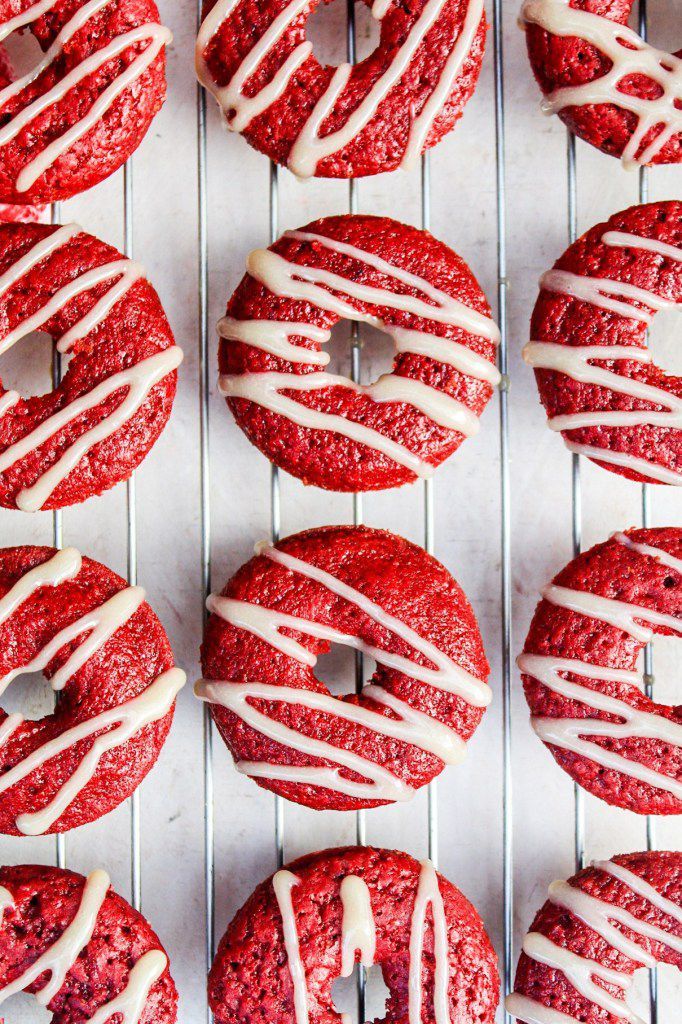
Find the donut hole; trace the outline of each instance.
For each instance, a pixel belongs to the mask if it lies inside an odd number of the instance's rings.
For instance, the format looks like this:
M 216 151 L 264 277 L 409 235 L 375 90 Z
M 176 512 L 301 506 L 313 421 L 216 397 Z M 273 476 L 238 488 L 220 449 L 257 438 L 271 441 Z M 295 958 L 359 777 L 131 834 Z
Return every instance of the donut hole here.
M 15 390 L 24 398 L 41 396 L 50 393 L 53 389 L 53 371 L 54 343 L 50 335 L 43 331 L 36 331 L 27 335 L 0 356 L 0 376 L 4 390 Z M 66 369 L 68 357 L 60 356 L 60 371 L 62 376 Z
M 317 6 L 308 20 L 306 28 L 307 39 L 313 44 L 313 52 L 315 57 L 323 67 L 329 66 L 336 67 L 348 60 L 347 37 L 347 2 L 327 0 Z M 359 63 L 372 53 L 379 44 L 380 22 L 371 15 L 370 6 L 364 2 L 355 2 L 355 33 L 356 63 Z
M 332 327 L 330 339 L 323 347 L 330 357 L 329 365 L 325 368 L 330 372 L 351 378 L 353 362 L 352 346 L 355 327 L 360 343 L 360 370 L 359 383 L 366 385 L 373 383 L 382 375 L 390 373 L 393 369 L 396 354 L 393 340 L 386 332 L 366 324 L 354 324 L 346 320 L 342 320 Z
M 339 1013 L 347 1015 L 352 1024 L 363 1024 L 359 1016 L 359 1005 L 358 996 L 361 973 L 361 965 L 356 963 L 352 974 L 346 978 L 338 977 L 332 986 L 332 998 L 335 1010 Z M 384 981 L 382 969 L 379 964 L 374 964 L 363 972 L 366 980 L 365 985 L 365 1021 L 375 1021 L 383 1019 L 386 1014 L 386 1006 L 390 993 Z
M 35 995 L 23 991 L 12 995 L 11 1000 L 11 1024 L 49 1024 L 53 1015 L 47 1008 L 38 1003 Z M 6 1016 L 4 1020 L 10 1020 Z
M 679 309 L 664 309 L 656 313 L 648 332 L 648 343 L 653 353 L 654 361 L 670 375 L 682 376 L 682 352 L 679 345 L 680 313 Z
M 25 720 L 38 721 L 52 713 L 55 702 L 55 694 L 41 671 L 23 673 L 14 679 L 0 698 L 0 705 L 7 714 L 21 713 Z
M 669 636 L 656 634 L 652 643 L 653 690 L 652 697 L 656 703 L 672 706 L 680 704 L 678 663 L 680 638 L 676 636 Z M 644 650 L 638 658 L 637 670 L 644 676 Z
M 12 80 L 23 76 L 34 69 L 43 59 L 44 55 L 37 39 L 31 31 L 27 30 L 21 32 L 14 32 L 3 41 L 2 47 L 5 51 L 4 55 L 9 63 Z
M 356 676 L 359 653 L 352 648 L 339 644 L 332 644 L 329 651 L 319 656 L 315 668 L 315 675 L 328 689 L 331 694 L 338 697 L 356 692 Z M 362 659 L 363 686 L 370 679 L 375 670 L 374 660 L 365 655 Z
M 627 993 L 627 1004 L 633 1015 L 645 1022 L 645 1024 L 651 1024 L 650 1007 L 650 970 L 644 967 L 636 970 L 632 976 L 632 982 Z M 656 969 L 658 977 L 660 994 L 667 992 L 674 993 L 676 989 L 678 970 L 674 965 L 658 961 Z M 664 1021 L 668 1020 L 665 1008 L 662 1004 L 659 1008 L 660 1019 Z

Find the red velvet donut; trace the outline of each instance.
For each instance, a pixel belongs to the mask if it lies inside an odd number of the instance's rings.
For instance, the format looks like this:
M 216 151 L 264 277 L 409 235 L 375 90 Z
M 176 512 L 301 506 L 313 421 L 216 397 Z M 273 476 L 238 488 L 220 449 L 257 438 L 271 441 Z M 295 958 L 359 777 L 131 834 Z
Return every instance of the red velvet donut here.
M 204 21 L 197 40 L 196 64 L 199 80 L 216 97 L 229 128 L 242 132 L 250 144 L 300 177 L 312 176 L 354 178 L 413 165 L 420 155 L 453 129 L 476 85 L 483 56 L 487 26 L 482 0 L 365 0 L 381 24 L 379 44 L 370 56 L 355 65 L 320 66 L 306 37 L 307 22 L 321 0 L 240 0 L 205 0 Z
M 104 871 L 96 870 L 86 878 L 71 871 L 45 866 L 25 865 L 0 868 L 0 897 L 3 905 L 0 926 L 0 1002 L 23 990 L 32 993 L 60 1024 L 103 1024 L 114 1019 L 129 1024 L 174 1024 L 177 1018 L 177 993 L 168 968 L 168 959 L 157 936 L 143 916 L 109 888 L 109 877 Z
M 549 887 L 549 898 L 534 918 L 531 931 L 525 937 L 517 971 L 514 993 L 505 1000 L 508 1012 L 520 1022 L 539 1024 L 579 1021 L 589 1024 L 627 1024 L 637 1020 L 626 996 L 636 969 L 666 962 L 682 970 L 682 853 L 656 851 L 615 856 L 611 861 L 596 862 L 566 881 L 556 881 Z
M 66 831 L 103 816 L 132 794 L 155 763 L 171 724 L 176 693 L 184 683 L 184 673 L 175 668 L 167 636 L 139 587 L 128 587 L 124 580 L 99 563 L 82 557 L 74 548 L 19 547 L 0 549 L 0 695 L 17 675 L 41 670 L 59 696 L 54 712 L 36 721 L 0 710 L 0 833 L 15 835 Z
M 545 96 L 543 107 L 546 113 L 556 113 L 578 137 L 608 154 L 621 157 L 626 166 L 682 162 L 682 51 L 673 54 L 652 47 L 626 25 L 635 0 L 525 0 L 521 15 L 527 29 L 527 46 L 533 72 Z
M 607 802 L 643 814 L 682 814 L 682 708 L 657 704 L 642 692 L 641 675 L 636 670 L 638 656 L 654 634 L 678 636 L 682 634 L 682 528 L 632 529 L 586 551 L 566 566 L 545 590 L 535 613 L 519 664 L 535 730 L 561 766 L 581 786 Z
M 247 262 L 248 272 L 229 302 L 227 315 L 220 323 L 220 387 L 242 431 L 271 461 L 308 483 L 336 491 L 373 490 L 397 486 L 429 474 L 479 427 L 478 420 L 500 376 L 493 363 L 499 332 L 490 318 L 489 306 L 472 272 L 456 254 L 427 233 L 386 218 L 353 215 L 326 218 L 284 236 L 269 249 L 252 251 Z M 327 356 L 320 348 L 340 318 L 377 325 L 394 339 L 396 355 L 392 372 L 363 388 L 344 376 L 326 373 Z
M 364 527 L 324 527 L 294 535 L 273 546 L 258 546 L 259 554 L 238 571 L 220 594 L 209 598 L 210 615 L 202 648 L 203 681 L 197 686 L 197 695 L 210 702 L 214 719 L 239 768 L 267 789 L 314 808 L 348 810 L 406 799 L 441 772 L 445 763 L 458 763 L 492 695 L 486 681 L 489 670 L 476 620 L 464 593 L 444 567 L 420 548 L 388 532 Z M 317 656 L 327 651 L 333 641 L 366 652 L 378 665 L 363 693 L 335 698 L 313 672 Z
M 420 864 L 405 853 L 380 849 L 351 847 L 315 853 L 299 859 L 261 884 L 234 918 L 220 944 L 209 978 L 209 1003 L 219 1024 L 341 1024 L 342 1018 L 333 1005 L 332 986 L 337 977 L 350 975 L 356 962 L 379 965 L 389 993 L 384 1024 L 413 1020 L 428 1024 L 444 1020 L 489 1024 L 493 1021 L 498 1000 L 498 978 L 495 954 L 477 912 L 455 886 L 436 872 L 429 861 Z
M 531 343 L 524 349 L 524 358 L 535 370 L 540 396 L 553 430 L 561 431 L 568 448 L 627 478 L 648 483 L 682 484 L 682 378 L 670 375 L 653 363 L 645 333 L 656 311 L 682 304 L 682 202 L 666 201 L 629 208 L 596 226 L 571 245 L 540 281 L 541 290 L 531 320 Z
M 153 0 L 30 0 L 0 0 L 0 41 L 16 31 L 30 29 L 46 55 L 30 72 L 0 89 L 0 202 L 28 204 L 63 200 L 94 186 L 119 168 L 138 147 L 165 98 L 165 45 L 172 39 L 169 31 L 159 24 L 159 12 Z
M 56 340 L 59 351 L 73 356 L 59 386 L 38 397 L 21 397 L 17 391 L 0 390 L 0 506 L 32 511 L 76 504 L 128 478 L 155 442 L 169 418 L 176 387 L 176 370 L 182 358 L 154 288 L 145 280 L 143 268 L 73 224 L 62 227 L 17 224 L 0 226 L 0 354 L 34 330 L 44 330 Z

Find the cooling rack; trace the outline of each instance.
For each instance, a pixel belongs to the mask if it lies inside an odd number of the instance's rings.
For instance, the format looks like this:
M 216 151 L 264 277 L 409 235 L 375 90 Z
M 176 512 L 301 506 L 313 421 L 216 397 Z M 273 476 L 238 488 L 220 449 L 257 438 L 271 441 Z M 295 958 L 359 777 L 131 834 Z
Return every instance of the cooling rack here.
M 503 988 L 510 988 L 521 940 L 553 877 L 568 877 L 585 860 L 652 845 L 682 848 L 681 826 L 673 821 L 644 822 L 580 794 L 531 734 L 514 664 L 541 586 L 579 550 L 628 525 L 680 523 L 673 488 L 640 488 L 570 456 L 546 427 L 531 375 L 519 359 L 540 274 L 582 230 L 650 193 L 653 200 L 679 194 L 679 170 L 659 168 L 638 180 L 610 160 L 567 137 L 558 119 L 542 119 L 517 20 L 519 1 L 487 0 L 491 26 L 481 82 L 458 127 L 415 171 L 354 182 L 298 182 L 220 128 L 218 113 L 192 78 L 193 43 L 200 14 L 196 5 L 160 0 L 162 19 L 176 35 L 168 57 L 169 99 L 133 161 L 110 181 L 52 211 L 53 220 L 75 221 L 144 262 L 186 355 L 175 410 L 168 428 L 131 483 L 59 516 L 2 513 L 3 543 L 70 543 L 143 585 L 170 635 L 177 663 L 196 679 L 204 598 L 245 561 L 255 540 L 329 522 L 365 522 L 400 532 L 435 554 L 460 581 L 477 612 L 491 665 L 494 702 L 471 745 L 464 765 L 447 771 L 407 807 L 380 808 L 365 815 L 316 814 L 275 799 L 235 773 L 205 711 L 187 690 L 181 694 L 175 724 L 157 767 L 127 806 L 64 839 L 1 840 L 3 862 L 59 862 L 80 871 L 106 866 L 117 888 L 147 915 L 167 946 L 181 998 L 180 1019 L 190 1024 L 206 1021 L 205 972 L 224 927 L 257 882 L 285 860 L 324 846 L 369 842 L 431 857 L 477 906 L 498 951 Z M 503 384 L 483 417 L 480 436 L 471 440 L 426 484 L 355 498 L 307 489 L 274 469 L 243 439 L 216 392 L 216 322 L 240 277 L 248 251 L 318 216 L 352 210 L 385 214 L 429 228 L 468 261 L 487 293 L 502 334 L 499 357 Z M 361 6 L 336 0 L 324 14 L 340 60 L 366 52 L 368 19 Z M 355 380 L 370 379 L 381 369 L 376 337 L 347 324 L 345 339 L 332 339 L 332 355 Z M 682 989 L 664 970 L 641 1000 L 650 1002 L 651 1024 L 674 1024 Z M 674 5 L 649 1 L 654 40 L 675 37 Z M 657 694 L 674 678 L 674 653 L 656 643 Z M 36 1005 L 20 1000 L 12 1024 L 36 1021 Z M 356 1007 L 343 1007 L 365 1019 L 364 977 L 359 974 Z M 344 666 L 361 686 L 367 668 L 359 659 Z M 648 685 L 654 683 L 651 651 L 643 668 Z M 42 361 L 35 371 L 45 385 L 50 369 Z M 637 13 L 644 31 L 647 13 L 643 3 Z M 366 1009 L 374 1007 L 370 981 Z

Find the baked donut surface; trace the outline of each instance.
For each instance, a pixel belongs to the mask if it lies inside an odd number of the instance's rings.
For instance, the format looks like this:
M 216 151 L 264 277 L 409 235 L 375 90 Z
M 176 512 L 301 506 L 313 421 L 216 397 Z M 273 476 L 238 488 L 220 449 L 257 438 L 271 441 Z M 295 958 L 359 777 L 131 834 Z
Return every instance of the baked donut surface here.
M 321 66 L 306 36 L 306 25 L 321 0 L 268 0 L 262 4 L 247 0 L 207 0 L 196 47 L 196 66 L 199 80 L 217 99 L 228 127 L 243 134 L 250 144 L 300 177 L 354 178 L 413 165 L 424 150 L 436 144 L 455 125 L 474 90 L 482 62 L 487 28 L 483 0 L 376 0 L 366 3 L 380 23 L 380 41 L 372 54 L 355 65 Z
M 491 319 L 488 303 L 470 269 L 453 251 L 427 233 L 386 218 L 358 215 L 328 217 L 286 234 L 267 250 L 252 251 L 247 261 L 248 272 L 230 300 L 225 318 L 220 322 L 219 386 L 243 432 L 272 462 L 308 483 L 339 492 L 391 488 L 427 476 L 479 428 L 479 417 L 501 378 L 493 362 L 500 333 Z M 333 327 L 342 319 L 373 324 L 392 337 L 396 353 L 392 370 L 364 387 L 345 376 L 326 372 L 329 356 L 323 349 Z
M 59 508 L 81 502 L 128 478 L 158 438 L 169 417 L 175 393 L 178 366 L 182 358 L 155 290 L 146 279 L 144 268 L 72 223 L 59 227 L 35 224 L 0 225 L 0 366 L 2 353 L 37 329 L 54 338 L 58 351 L 71 358 L 59 384 L 44 395 L 27 397 L 12 389 L 0 389 L 0 505 L 25 511 Z
M 441 772 L 446 763 L 458 763 L 492 696 L 486 681 L 489 670 L 475 616 L 463 592 L 445 568 L 420 548 L 388 532 L 371 528 L 338 526 L 313 529 L 282 540 L 276 546 L 258 545 L 256 554 L 208 604 L 210 614 L 202 647 L 203 680 L 196 688 L 197 695 L 211 704 L 212 715 L 239 768 L 267 789 L 314 808 L 348 810 L 406 799 Z M 376 671 L 361 693 L 335 698 L 314 672 L 316 659 L 334 642 L 362 651 L 377 663 Z
M 117 170 L 138 147 L 165 98 L 165 46 L 173 37 L 159 22 L 159 13 L 154 0 L 0 0 L 0 42 L 14 32 L 31 31 L 45 55 L 23 76 L 15 78 L 5 52 L 0 71 L 0 202 L 27 204 L 64 200 L 93 186 Z
M 285 867 L 260 885 L 232 921 L 220 944 L 209 977 L 209 1002 L 219 1024 L 340 1024 L 343 1018 L 333 1006 L 332 985 L 339 976 L 350 976 L 356 962 L 380 965 L 389 992 L 384 1023 L 412 1020 L 430 1024 L 438 1020 L 493 1022 L 498 999 L 498 978 L 495 954 L 477 911 L 454 885 L 437 873 L 429 861 L 421 863 L 401 852 L 370 848 L 349 847 L 310 854 Z
M 632 529 L 615 535 L 572 560 L 542 592 L 519 662 L 534 729 L 560 765 L 579 785 L 607 802 L 641 814 L 678 814 L 682 812 L 682 707 L 657 703 L 644 694 L 637 659 L 654 635 L 682 636 L 682 531 L 678 528 Z
M 3 907 L 0 925 L 0 1004 L 22 990 L 34 994 L 38 1003 L 47 1008 L 59 1024 L 101 1024 L 114 1019 L 129 1024 L 174 1024 L 177 1018 L 177 992 L 169 972 L 168 957 L 147 920 L 111 889 L 108 875 L 98 868 L 86 878 L 72 871 L 48 866 L 23 865 L 0 868 L 0 899 Z
M 144 598 L 142 587 L 129 587 L 124 580 L 99 563 L 80 555 L 76 550 L 26 546 L 0 549 L 0 695 L 21 674 L 42 671 L 59 697 L 53 712 L 36 721 L 0 710 L 0 833 L 15 835 L 34 835 L 65 831 L 102 817 L 131 795 L 155 763 L 170 728 L 176 696 L 186 677 L 175 667 L 166 633 Z
M 636 481 L 679 486 L 682 482 L 682 379 L 657 366 L 647 345 L 647 331 L 656 312 L 682 305 L 682 202 L 671 200 L 632 207 L 595 226 L 572 244 L 540 281 L 540 293 L 531 318 L 531 340 L 524 350 L 524 358 L 533 368 L 550 429 L 561 432 L 568 449 L 594 460 L 599 466 Z
M 514 991 L 506 1000 L 507 1012 L 525 1024 L 630 1024 L 639 1021 L 626 996 L 634 973 L 640 967 L 653 968 L 657 963 L 673 965 L 682 970 L 682 853 L 670 851 L 651 851 L 614 856 L 610 861 L 595 862 L 566 881 L 554 881 L 549 888 L 549 899 L 536 915 L 524 942 L 517 969 Z
M 682 162 L 682 109 L 678 103 L 682 87 L 682 51 L 671 53 L 653 47 L 627 25 L 635 0 L 525 0 L 520 18 L 526 30 L 528 54 L 535 77 L 545 97 L 543 107 L 546 113 L 556 113 L 578 137 L 606 153 L 621 158 L 626 167 Z

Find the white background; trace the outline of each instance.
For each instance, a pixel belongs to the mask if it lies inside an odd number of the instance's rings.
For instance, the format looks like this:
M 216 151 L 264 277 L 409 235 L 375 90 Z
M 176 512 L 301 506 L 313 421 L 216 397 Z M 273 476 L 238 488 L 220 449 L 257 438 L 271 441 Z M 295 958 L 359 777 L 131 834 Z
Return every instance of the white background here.
M 177 662 L 195 680 L 201 631 L 197 273 L 196 87 L 193 75 L 194 5 L 161 2 L 162 17 L 176 36 L 168 55 L 169 96 L 134 161 L 135 250 L 160 294 L 185 357 L 172 421 L 137 475 L 140 582 L 171 637 Z M 540 587 L 571 558 L 570 456 L 545 424 L 532 377 L 520 357 L 539 276 L 567 246 L 565 136 L 561 122 L 541 116 L 514 2 L 504 3 L 507 144 L 509 320 L 511 435 L 514 656 L 521 648 Z M 500 552 L 500 468 L 497 400 L 492 400 L 479 432 L 435 477 L 436 554 L 461 582 L 477 613 L 492 669 L 493 704 L 472 742 L 464 766 L 448 770 L 438 783 L 441 871 L 464 890 L 480 912 L 499 952 L 502 948 L 502 738 Z M 202 712 L 188 685 L 180 697 L 174 727 L 158 764 L 142 788 L 143 909 L 166 945 L 180 993 L 180 1021 L 197 1024 L 205 1015 Z M 492 42 L 490 36 L 481 81 L 459 127 L 432 155 L 432 231 L 469 261 L 494 307 L 497 274 Z M 513 678 L 514 858 L 516 949 L 551 880 L 573 873 L 573 786 L 531 732 L 516 670 Z M 209 105 L 209 185 L 210 325 L 214 325 L 241 276 L 247 252 L 268 242 L 268 162 L 240 138 L 223 131 L 212 100 Z M 216 390 L 213 367 L 210 416 L 213 586 L 217 591 L 269 529 L 269 465 L 238 431 Z M 236 773 L 219 738 L 215 740 L 217 937 L 257 882 L 275 869 L 273 798 Z M 125 573 L 125 485 L 64 514 L 64 542 Z M 624 172 L 616 161 L 578 144 L 578 218 L 581 231 L 637 200 L 637 176 Z M 585 547 L 641 520 L 641 488 L 586 463 L 583 469 Z M 104 865 L 120 893 L 129 894 L 129 807 L 66 837 L 67 864 L 81 872 Z M 316 525 L 352 521 L 351 497 L 318 491 L 282 477 L 282 534 Z M 280 230 L 347 209 L 348 183 L 325 181 L 300 182 L 282 172 Z M 323 813 L 285 806 L 285 857 L 355 840 L 354 816 Z M 644 820 L 586 798 L 588 858 L 645 848 Z M 422 791 L 410 805 L 372 811 L 367 818 L 368 841 L 426 856 L 426 794 Z M 115 245 L 122 245 L 122 174 L 63 206 L 62 220 L 73 220 Z M 419 171 L 363 180 L 359 184 L 359 209 L 419 224 Z M 365 521 L 423 543 L 423 489 L 420 485 L 365 497 Z M 6 383 L 26 393 L 49 386 L 50 347 L 43 340 L 26 342 L 2 363 Z M 3 511 L 2 544 L 51 543 L 51 515 Z M 323 59 L 343 60 L 345 5 L 339 0 L 314 18 L 312 33 Z M 0 840 L 3 862 L 54 861 L 54 838 Z M 654 0 L 651 12 L 652 40 L 674 50 L 675 4 Z M 7 704 L 38 715 L 52 699 L 43 683 L 16 684 Z M 657 692 L 675 704 L 673 646 L 665 641 L 655 646 Z M 679 525 L 679 493 L 658 486 L 652 499 L 654 525 Z M 680 168 L 655 168 L 650 177 L 651 199 L 679 196 Z M 363 381 L 386 369 L 389 348 L 373 334 L 363 353 Z M 661 317 L 653 344 L 673 369 L 672 317 Z M 657 841 L 663 848 L 682 847 L 679 819 L 657 822 Z M 660 1022 L 674 1024 L 674 977 L 663 971 Z M 40 1020 L 49 1016 L 24 996 L 10 1006 L 11 1020 Z M 349 372 L 347 334 L 333 342 L 334 367 Z M 369 51 L 369 18 L 359 5 L 360 55 Z M 351 686 L 351 662 L 347 657 L 334 668 L 344 667 Z

